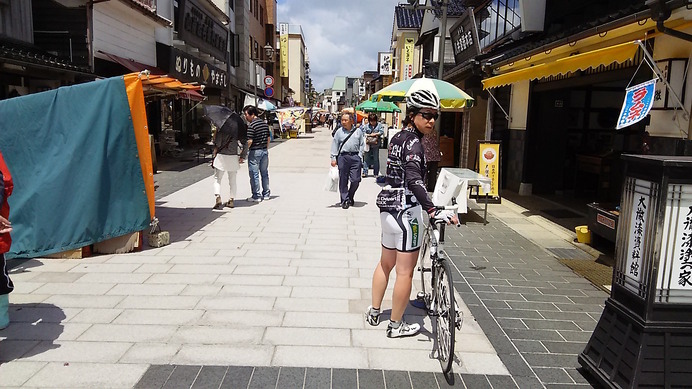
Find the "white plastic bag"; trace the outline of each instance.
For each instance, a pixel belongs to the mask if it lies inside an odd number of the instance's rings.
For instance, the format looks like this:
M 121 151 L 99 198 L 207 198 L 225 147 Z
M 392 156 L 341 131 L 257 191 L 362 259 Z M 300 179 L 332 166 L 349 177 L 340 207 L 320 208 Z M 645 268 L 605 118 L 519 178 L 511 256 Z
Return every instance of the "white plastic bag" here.
M 324 190 L 327 191 L 336 192 L 338 189 L 339 174 L 338 167 L 331 167 L 328 173 L 327 179 L 325 183 Z

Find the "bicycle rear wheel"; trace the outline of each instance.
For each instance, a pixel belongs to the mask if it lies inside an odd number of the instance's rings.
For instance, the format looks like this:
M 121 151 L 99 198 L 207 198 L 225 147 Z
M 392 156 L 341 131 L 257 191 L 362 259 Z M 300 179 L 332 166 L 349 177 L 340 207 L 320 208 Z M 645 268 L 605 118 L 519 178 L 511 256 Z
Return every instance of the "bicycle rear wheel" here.
M 431 237 L 429 228 L 424 228 L 423 232 L 422 243 L 419 252 L 418 264 L 421 280 L 421 289 L 418 293 L 417 298 L 425 303 L 426 310 L 430 308 L 432 287 L 432 268 L 430 254 L 430 241 Z
M 449 260 L 446 256 L 440 255 L 440 261 L 438 262 L 435 274 L 436 279 L 435 286 L 435 305 L 437 312 L 437 327 L 436 336 L 438 351 L 437 355 L 444 374 L 447 374 L 451 369 L 454 357 L 455 336 L 456 324 L 453 281 Z

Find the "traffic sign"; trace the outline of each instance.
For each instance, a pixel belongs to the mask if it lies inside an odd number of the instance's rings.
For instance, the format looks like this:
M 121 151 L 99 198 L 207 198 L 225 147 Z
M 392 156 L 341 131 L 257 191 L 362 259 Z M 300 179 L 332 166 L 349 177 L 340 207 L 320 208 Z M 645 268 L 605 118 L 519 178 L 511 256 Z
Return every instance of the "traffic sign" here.
M 264 91 L 265 96 L 268 97 L 273 97 L 274 93 L 274 91 L 272 87 L 267 87 Z
M 270 75 L 266 75 L 264 78 L 264 84 L 268 87 L 269 87 L 273 86 L 274 82 L 274 78 Z

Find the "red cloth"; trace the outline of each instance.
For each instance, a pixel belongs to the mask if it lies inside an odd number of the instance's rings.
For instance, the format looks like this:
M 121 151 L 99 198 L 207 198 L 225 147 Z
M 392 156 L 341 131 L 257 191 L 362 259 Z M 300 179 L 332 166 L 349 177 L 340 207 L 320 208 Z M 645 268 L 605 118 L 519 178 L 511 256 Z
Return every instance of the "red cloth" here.
M 2 204 L 0 204 L 0 216 L 1 216 L 9 220 L 9 210 L 8 197 L 12 194 L 13 186 L 12 178 L 9 170 L 5 162 L 1 152 L 0 153 L 0 171 L 2 172 L 2 176 L 4 189 Z M 11 244 L 11 238 L 9 232 L 4 234 L 0 235 L 0 253 L 5 253 L 9 251 Z

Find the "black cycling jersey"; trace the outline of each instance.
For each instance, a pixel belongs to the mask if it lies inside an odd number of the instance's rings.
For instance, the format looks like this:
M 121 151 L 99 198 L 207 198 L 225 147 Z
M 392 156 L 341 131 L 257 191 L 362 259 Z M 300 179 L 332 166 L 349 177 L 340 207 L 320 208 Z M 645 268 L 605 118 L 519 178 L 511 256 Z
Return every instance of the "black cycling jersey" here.
M 426 165 L 424 153 L 421 141 L 423 134 L 415 128 L 405 128 L 392 137 L 388 146 L 387 167 L 385 182 L 393 188 L 404 188 L 414 196 L 417 201 L 429 214 L 435 207 L 427 192 L 425 184 Z

